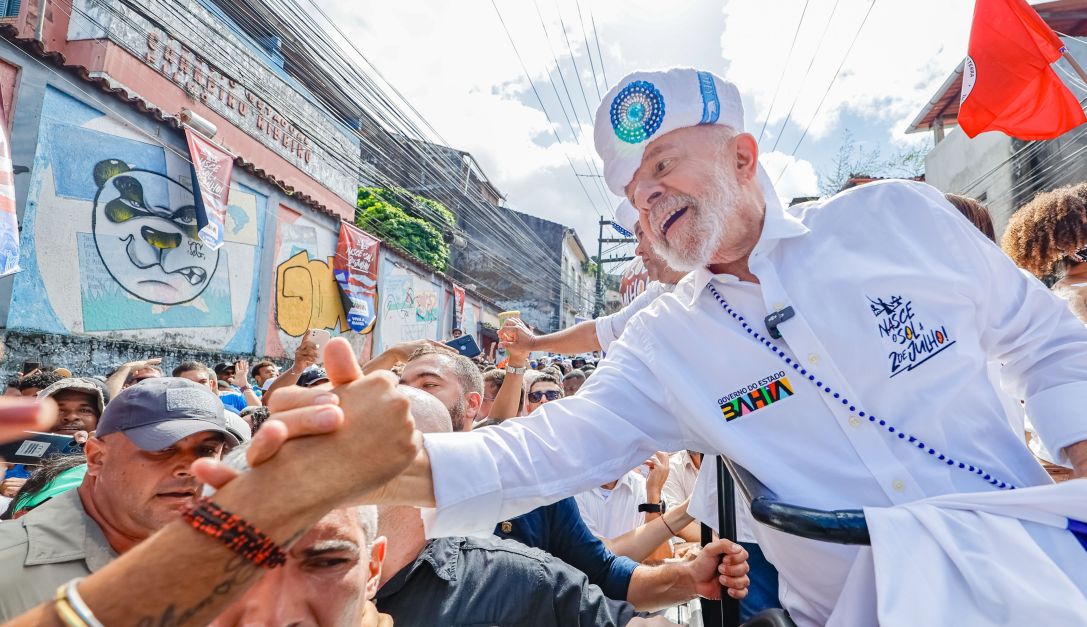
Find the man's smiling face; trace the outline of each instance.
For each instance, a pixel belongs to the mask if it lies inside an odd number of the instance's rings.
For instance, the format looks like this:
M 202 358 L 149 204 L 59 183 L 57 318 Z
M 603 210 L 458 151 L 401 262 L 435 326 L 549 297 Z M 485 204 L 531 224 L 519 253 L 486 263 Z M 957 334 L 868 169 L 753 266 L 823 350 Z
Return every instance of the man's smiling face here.
M 628 197 L 639 212 L 639 225 L 648 242 L 672 268 L 682 271 L 690 271 L 707 264 L 726 234 L 727 222 L 735 207 L 736 181 L 728 167 L 729 160 L 726 148 L 731 132 L 724 127 L 696 127 L 678 129 L 659 137 L 647 146 L 640 165 L 626 189 Z

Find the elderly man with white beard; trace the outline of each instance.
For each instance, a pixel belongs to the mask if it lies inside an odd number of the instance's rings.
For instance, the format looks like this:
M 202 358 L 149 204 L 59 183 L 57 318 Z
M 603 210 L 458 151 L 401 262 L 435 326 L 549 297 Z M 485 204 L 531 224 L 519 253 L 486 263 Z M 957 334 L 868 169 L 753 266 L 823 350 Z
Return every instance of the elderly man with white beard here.
M 1087 331 L 1042 284 L 1025 276 L 931 187 L 901 180 L 867 185 L 806 206 L 796 216 L 784 211 L 758 161 L 757 141 L 743 130 L 743 111 L 737 87 L 705 71 L 677 69 L 630 74 L 607 94 L 597 113 L 595 135 L 607 185 L 639 209 L 641 230 L 671 266 L 691 274 L 632 318 L 604 361 L 576 396 L 546 404 L 527 417 L 468 434 L 428 434 L 416 460 L 400 476 L 369 497 L 371 501 L 437 507 L 424 513 L 429 536 L 490 532 L 495 522 L 610 480 L 659 450 L 687 450 L 726 455 L 745 467 L 785 501 L 817 509 L 900 508 L 940 495 L 997 496 L 1008 489 L 1044 485 L 1050 479 L 1007 423 L 985 368 L 990 359 L 1003 362 L 1043 440 L 1080 474 L 1087 472 L 1087 421 L 1080 415 L 1087 400 Z M 825 624 L 831 618 L 844 585 L 859 549 L 813 541 L 759 526 L 755 533 L 768 558 L 781 571 L 781 602 L 799 625 Z M 1083 553 L 1072 534 L 1060 529 L 1059 548 L 1082 565 Z M 1061 576 L 1087 590 L 1085 569 L 1068 567 Z M 980 623 L 966 609 L 939 622 Z M 1033 495 L 1077 482 L 1008 494 Z

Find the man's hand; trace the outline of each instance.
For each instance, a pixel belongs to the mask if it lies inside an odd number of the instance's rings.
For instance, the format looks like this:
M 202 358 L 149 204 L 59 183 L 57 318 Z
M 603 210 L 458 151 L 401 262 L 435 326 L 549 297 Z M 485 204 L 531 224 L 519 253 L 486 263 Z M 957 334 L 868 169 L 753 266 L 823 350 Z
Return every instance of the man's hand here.
M 151 358 L 151 359 L 128 362 L 122 366 L 129 368 L 129 371 L 134 374 L 140 371 L 153 366 L 156 367 L 161 366 L 162 358 Z
M 702 546 L 697 542 L 685 542 L 674 546 L 674 557 L 681 560 L 690 561 L 695 560 L 701 552 Z
M 232 381 L 233 384 L 239 387 L 248 387 L 249 363 L 248 359 L 239 359 L 233 363 L 235 374 Z
M 535 337 L 523 322 L 518 318 L 511 318 L 506 320 L 499 333 L 501 341 L 500 346 L 508 351 L 511 363 L 524 363 L 534 348 Z
M 727 587 L 729 596 L 737 600 L 742 599 L 747 595 L 749 567 L 747 563 L 748 555 L 746 550 L 738 544 L 725 539 L 720 539 L 705 546 L 695 559 L 685 564 L 694 580 L 696 590 L 700 596 L 715 600 L 720 598 L 720 586 Z
M 1070 460 L 1073 467 L 1073 478 L 1087 478 L 1087 439 L 1072 445 L 1065 447 L 1064 451 Z
M 18 491 L 26 483 L 26 478 L 8 478 L 0 482 L 0 496 L 10 498 L 14 498 Z
M 8 442 L 22 439 L 25 431 L 46 431 L 55 423 L 57 415 L 57 407 L 53 399 L 39 399 L 35 397 L 1 397 L 0 402 L 0 442 Z
M 308 334 L 301 344 L 296 348 L 292 368 L 296 373 L 300 373 L 307 368 L 315 364 L 319 358 L 317 346 L 313 342 L 309 341 Z
M 421 436 L 415 431 L 407 398 L 396 389 L 396 377 L 386 371 L 363 377 L 350 346 L 343 338 L 334 338 L 325 348 L 325 365 L 331 383 L 313 388 L 284 387 L 268 404 L 272 415 L 254 438 L 246 457 L 253 468 L 265 464 L 285 465 L 297 468 L 297 477 L 313 476 L 315 481 L 296 496 L 316 499 L 323 508 L 331 509 L 378 488 L 398 474 L 413 460 L 421 443 Z M 194 462 L 193 472 L 200 481 L 217 488 L 231 480 L 237 473 L 208 458 Z M 314 467 L 321 467 L 321 473 L 312 473 Z M 317 437 L 300 436 L 322 434 Z
M 650 502 L 654 502 L 659 501 L 663 487 L 665 484 L 669 474 L 669 457 L 667 453 L 663 452 L 658 452 L 645 462 L 650 471 L 648 475 L 646 484 L 647 496 Z

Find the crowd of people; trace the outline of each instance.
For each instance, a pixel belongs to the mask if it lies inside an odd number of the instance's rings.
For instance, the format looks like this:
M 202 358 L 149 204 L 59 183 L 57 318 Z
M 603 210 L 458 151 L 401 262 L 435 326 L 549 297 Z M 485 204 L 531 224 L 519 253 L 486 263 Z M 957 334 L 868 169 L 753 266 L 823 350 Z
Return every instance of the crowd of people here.
M 778 494 L 813 509 L 871 508 L 872 552 L 881 556 L 880 513 L 949 495 L 963 499 L 931 515 L 951 518 L 1014 486 L 1031 536 L 1045 534 L 1030 508 L 1083 506 L 1068 490 L 1087 469 L 1087 428 L 1077 414 L 1087 386 L 1087 182 L 1046 192 L 1015 212 L 998 246 L 992 220 L 982 203 L 905 181 L 883 183 L 783 209 L 759 165 L 734 86 L 704 72 L 676 70 L 629 76 L 605 98 L 596 133 L 609 187 L 626 197 L 616 219 L 634 235 L 652 283 L 622 311 L 550 334 L 536 334 L 515 316 L 503 323 L 501 359 L 469 359 L 440 341 L 398 343 L 362 364 L 342 338 L 318 348 L 303 340 L 286 369 L 269 360 L 224 363 L 129 361 L 102 377 L 33 362 L 9 382 L 0 406 L 0 434 L 5 442 L 33 442 L 35 432 L 62 436 L 45 448 L 20 445 L 6 462 L 0 490 L 0 617 L 17 625 L 631 625 L 702 624 L 700 599 L 736 598 L 744 621 L 784 609 L 798 625 L 860 624 L 886 610 L 856 599 L 883 592 L 855 566 L 865 560 L 857 548 L 793 537 L 755 522 L 740 491 L 735 495 L 736 537 L 705 533 L 721 530 L 712 459 L 721 454 L 746 468 Z M 1055 563 L 1081 595 L 1087 590 L 1087 569 L 1057 539 L 1038 542 L 1063 554 Z M 624 127 L 649 115 L 656 98 L 669 100 L 670 118 L 643 137 Z M 1087 525 L 1069 523 L 1065 532 L 1087 546 Z M 947 616 L 973 616 L 959 604 Z M 627 119 L 631 97 L 643 108 Z

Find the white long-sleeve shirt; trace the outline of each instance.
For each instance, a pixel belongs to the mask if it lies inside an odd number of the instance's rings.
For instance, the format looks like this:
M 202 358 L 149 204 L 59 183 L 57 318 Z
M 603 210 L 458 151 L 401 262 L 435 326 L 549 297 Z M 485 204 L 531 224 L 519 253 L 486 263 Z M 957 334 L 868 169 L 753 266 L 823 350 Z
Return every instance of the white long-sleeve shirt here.
M 985 368 L 990 359 L 1000 360 L 1044 441 L 1053 452 L 1087 438 L 1087 331 L 1041 283 L 1026 276 L 928 185 L 895 181 L 861 186 L 789 215 L 770 197 L 762 232 L 748 263 L 759 285 L 702 270 L 689 274 L 671 294 L 662 295 L 630 320 L 619 340 L 577 396 L 550 403 L 501 429 L 426 436 L 438 508 L 425 515 L 431 536 L 489 532 L 495 522 L 611 480 L 660 450 L 688 449 L 726 455 L 748 469 L 787 502 L 822 509 L 890 506 L 942 494 L 995 489 L 981 477 L 947 463 L 904 438 L 907 433 L 931 448 L 1019 487 L 1048 483 L 1048 476 L 1009 427 Z M 822 624 L 832 610 L 857 549 L 790 536 L 759 525 L 755 531 L 766 556 L 781 571 L 781 601 L 800 625 Z M 766 314 L 792 305 L 796 315 L 780 325 L 773 353 L 726 312 L 707 289 L 711 285 L 760 334 Z M 742 401 L 763 390 L 776 401 Z M 831 387 L 838 399 L 815 386 Z
M 675 288 L 675 284 L 666 284 L 656 281 L 651 281 L 643 292 L 639 294 L 627 305 L 615 313 L 595 319 L 596 335 L 602 351 L 607 351 L 612 343 L 621 336 L 626 324 L 633 316 L 646 307 L 662 294 L 669 293 Z

